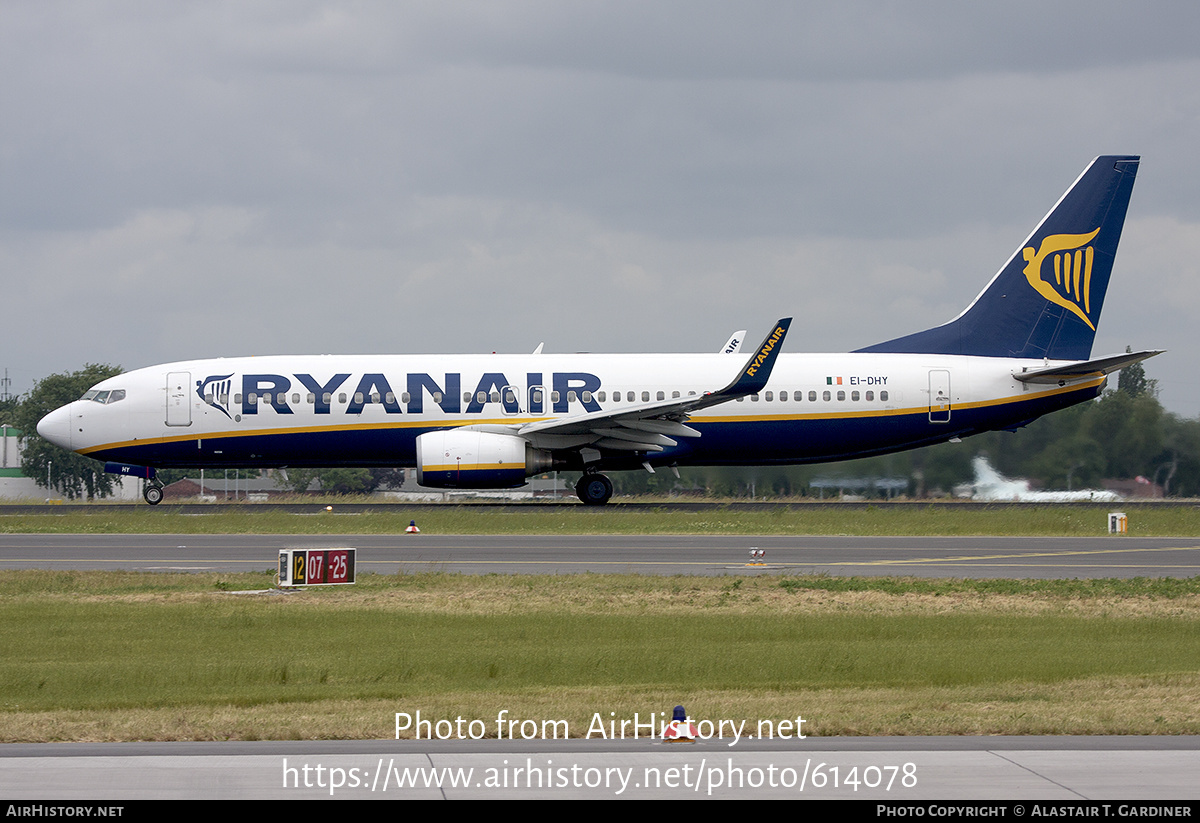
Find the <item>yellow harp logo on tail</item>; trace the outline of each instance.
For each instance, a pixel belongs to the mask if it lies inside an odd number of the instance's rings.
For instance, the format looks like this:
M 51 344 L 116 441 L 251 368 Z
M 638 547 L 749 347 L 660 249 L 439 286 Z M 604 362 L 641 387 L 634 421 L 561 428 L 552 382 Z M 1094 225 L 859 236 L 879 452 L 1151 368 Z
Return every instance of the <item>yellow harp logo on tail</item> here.
M 1035 251 L 1033 247 L 1023 248 L 1023 257 L 1026 262 L 1024 273 L 1031 286 L 1046 299 L 1073 312 L 1095 332 L 1095 327 L 1090 318 L 1090 289 L 1094 255 L 1094 249 L 1090 244 L 1099 232 L 1099 228 L 1087 234 L 1065 234 L 1051 235 L 1044 238 L 1039 249 Z M 1053 282 L 1049 278 L 1049 273 L 1042 275 L 1043 263 L 1048 257 L 1052 258 Z

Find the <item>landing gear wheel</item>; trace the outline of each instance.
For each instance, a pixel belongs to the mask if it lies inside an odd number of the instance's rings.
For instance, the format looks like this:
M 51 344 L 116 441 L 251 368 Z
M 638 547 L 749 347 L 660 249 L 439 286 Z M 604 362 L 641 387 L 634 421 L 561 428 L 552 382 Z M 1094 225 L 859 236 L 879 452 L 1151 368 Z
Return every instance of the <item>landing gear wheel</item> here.
M 590 473 L 584 475 L 578 482 L 575 488 L 578 498 L 586 505 L 597 506 L 606 504 L 610 499 L 613 493 L 613 487 L 611 482 L 606 476 L 596 473 Z
M 143 495 L 146 502 L 151 505 L 157 505 L 163 500 L 163 487 L 158 485 L 147 485 L 144 490 Z

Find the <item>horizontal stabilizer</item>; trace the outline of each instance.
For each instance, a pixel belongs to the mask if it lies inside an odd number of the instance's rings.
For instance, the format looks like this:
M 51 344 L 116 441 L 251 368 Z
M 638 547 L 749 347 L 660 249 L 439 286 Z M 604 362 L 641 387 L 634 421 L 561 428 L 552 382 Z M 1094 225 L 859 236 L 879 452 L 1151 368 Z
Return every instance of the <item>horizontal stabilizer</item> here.
M 1018 373 L 1014 373 L 1014 378 L 1025 383 L 1043 383 L 1050 384 L 1096 377 L 1109 374 L 1162 353 L 1162 350 L 1148 350 L 1132 353 L 1127 353 L 1068 365 Z

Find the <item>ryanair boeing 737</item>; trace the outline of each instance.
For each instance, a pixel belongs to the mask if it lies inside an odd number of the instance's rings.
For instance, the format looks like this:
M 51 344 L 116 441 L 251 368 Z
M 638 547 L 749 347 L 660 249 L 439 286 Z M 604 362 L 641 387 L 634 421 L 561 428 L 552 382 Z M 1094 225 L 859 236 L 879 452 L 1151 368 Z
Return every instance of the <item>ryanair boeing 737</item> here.
M 444 488 L 509 488 L 525 485 L 528 477 L 555 469 L 582 472 L 576 491 L 584 504 L 606 504 L 613 491 L 605 472 L 696 465 L 797 464 L 843 460 L 948 441 L 991 430 L 1013 430 L 1040 416 L 1099 396 L 1109 373 L 1158 353 L 1150 350 L 1092 359 L 1091 350 L 1139 161 L 1137 156 L 1100 156 L 1093 161 L 969 306 L 947 324 L 843 354 L 781 354 L 791 318 L 780 319 L 744 362 L 739 332 L 719 354 L 547 354 L 489 355 L 279 356 L 188 361 L 140 369 L 100 382 L 76 401 L 45 416 L 37 432 L 57 445 L 107 462 L 106 471 L 146 478 L 145 500 L 154 505 L 163 497 L 154 468 L 415 466 L 422 485 Z

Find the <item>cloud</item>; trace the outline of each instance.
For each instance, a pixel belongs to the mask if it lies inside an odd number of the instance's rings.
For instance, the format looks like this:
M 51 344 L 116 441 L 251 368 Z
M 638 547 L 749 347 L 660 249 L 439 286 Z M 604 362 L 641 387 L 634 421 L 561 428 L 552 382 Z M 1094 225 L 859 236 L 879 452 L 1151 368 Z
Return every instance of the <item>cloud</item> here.
M 763 327 L 783 313 L 799 318 L 788 345 L 814 350 L 852 348 L 948 320 L 970 300 L 1094 154 L 1116 151 L 1145 155 L 1100 340 L 1171 345 L 1175 374 L 1200 366 L 1184 340 L 1190 322 L 1200 144 L 1200 7 L 1170 3 L 1138 16 L 1119 3 L 835 5 L 815 8 L 787 3 L 265 3 L 145 4 L 52 2 L 9 6 L 0 35 L 0 89 L 6 113 L 0 134 L 0 262 L 17 276 L 8 298 L 18 306 L 0 339 L 14 366 L 38 375 L 101 359 L 132 366 L 181 357 L 275 351 L 521 351 L 544 339 L 556 350 L 715 349 L 733 329 Z M 1169 407 L 1200 413 L 1200 388 L 1164 384 Z M 1154 289 L 1125 277 L 1155 271 Z

